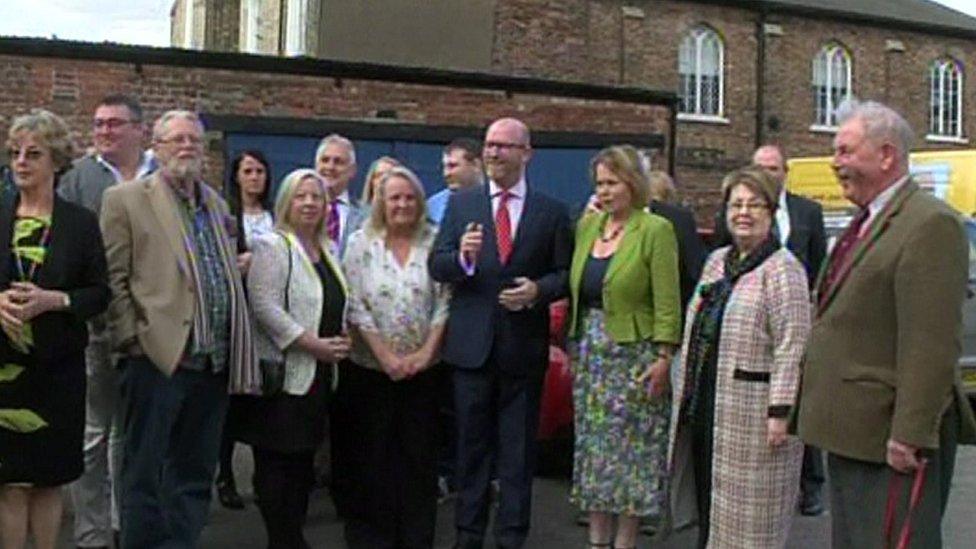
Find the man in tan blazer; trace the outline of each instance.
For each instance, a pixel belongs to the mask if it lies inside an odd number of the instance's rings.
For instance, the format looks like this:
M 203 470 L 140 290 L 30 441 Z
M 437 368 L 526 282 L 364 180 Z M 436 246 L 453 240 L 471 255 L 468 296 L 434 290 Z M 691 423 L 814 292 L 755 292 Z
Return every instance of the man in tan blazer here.
M 968 244 L 956 212 L 918 187 L 908 175 L 912 130 L 899 114 L 876 102 L 846 104 L 834 142 L 833 166 L 846 197 L 861 210 L 835 246 L 814 288 L 816 315 L 805 360 L 797 422 L 801 439 L 828 452 L 834 549 L 881 547 L 889 483 L 901 483 L 893 536 L 899 535 L 913 475 L 926 460 L 924 494 L 912 520 L 914 532 L 912 546 L 941 547 L 941 516 L 961 428 L 961 411 L 955 387 L 960 349 L 961 307 L 965 296 L 968 265 Z
M 109 308 L 109 324 L 114 348 L 125 356 L 120 360 L 124 422 L 121 517 L 121 545 L 126 548 L 163 547 L 194 547 L 205 523 L 228 392 L 256 393 L 259 387 L 244 296 L 236 254 L 226 228 L 232 226 L 225 202 L 202 181 L 203 128 L 195 113 L 170 110 L 156 122 L 153 132 L 153 149 L 160 166 L 156 174 L 134 182 L 109 188 L 104 195 L 101 217 L 113 297 Z

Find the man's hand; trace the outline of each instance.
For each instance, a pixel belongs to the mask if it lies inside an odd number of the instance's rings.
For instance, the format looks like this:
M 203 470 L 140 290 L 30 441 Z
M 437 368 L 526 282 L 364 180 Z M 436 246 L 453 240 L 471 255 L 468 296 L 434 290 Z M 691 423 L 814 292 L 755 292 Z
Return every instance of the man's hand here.
M 916 469 L 919 465 L 918 454 L 918 448 L 908 444 L 902 443 L 890 438 L 887 443 L 887 451 L 886 460 L 888 465 L 900 473 L 906 474 Z
M 787 432 L 788 420 L 784 418 L 767 418 L 767 441 L 768 445 L 774 448 L 782 446 L 787 441 Z
M 527 277 L 518 277 L 514 279 L 515 286 L 502 290 L 499 294 L 499 302 L 502 306 L 511 311 L 517 311 L 530 307 L 538 296 L 538 285 Z
M 467 227 L 461 237 L 459 244 L 459 249 L 465 261 L 470 264 L 474 265 L 482 247 L 483 241 L 483 229 L 481 224 L 472 222 L 467 224 Z

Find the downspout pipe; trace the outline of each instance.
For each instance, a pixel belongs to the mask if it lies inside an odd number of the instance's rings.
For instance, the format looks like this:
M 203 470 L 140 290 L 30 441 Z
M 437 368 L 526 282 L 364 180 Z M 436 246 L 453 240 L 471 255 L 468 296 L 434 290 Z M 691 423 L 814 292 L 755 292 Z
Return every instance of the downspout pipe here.
M 756 70 L 756 94 L 755 101 L 756 109 L 755 130 L 754 134 L 755 138 L 755 148 L 762 146 L 765 142 L 765 108 L 764 95 L 765 97 L 766 49 L 767 46 L 765 29 L 767 18 L 767 9 L 764 7 L 760 8 L 756 24 L 757 55 Z

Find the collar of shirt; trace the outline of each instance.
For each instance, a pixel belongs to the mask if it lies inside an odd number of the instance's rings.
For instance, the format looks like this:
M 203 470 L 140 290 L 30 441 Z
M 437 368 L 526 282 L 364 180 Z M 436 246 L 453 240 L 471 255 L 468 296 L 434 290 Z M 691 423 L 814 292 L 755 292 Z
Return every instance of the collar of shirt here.
M 898 191 L 902 187 L 909 181 L 909 174 L 905 174 L 886 189 L 879 194 L 869 203 L 868 208 L 869 212 L 867 220 L 861 227 L 860 236 L 863 236 L 879 214 L 890 201 Z
M 787 202 L 787 193 L 784 187 L 781 191 L 779 197 L 779 204 L 775 216 L 775 220 L 778 228 L 781 244 L 785 246 L 789 238 L 791 227 L 788 207 Z
M 338 204 L 340 206 L 348 206 L 350 203 L 350 197 L 348 189 L 344 191 L 338 196 L 334 199 Z
M 133 180 L 139 179 L 155 171 L 156 167 L 156 160 L 150 149 L 142 152 L 139 166 Z M 111 172 L 117 182 L 122 182 L 124 179 L 119 170 L 110 162 L 99 154 L 95 154 L 95 160 Z
M 510 199 L 524 199 L 527 189 L 527 184 L 524 175 L 515 185 L 507 190 L 512 195 Z M 506 190 L 501 187 L 491 179 L 489 182 L 489 190 L 490 196 L 493 200 L 499 197 L 502 192 Z

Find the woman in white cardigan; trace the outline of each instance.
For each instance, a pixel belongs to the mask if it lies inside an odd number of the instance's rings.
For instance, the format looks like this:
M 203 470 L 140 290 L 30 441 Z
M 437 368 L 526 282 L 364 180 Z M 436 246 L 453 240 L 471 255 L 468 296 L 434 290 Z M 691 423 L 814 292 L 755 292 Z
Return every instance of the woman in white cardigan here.
M 253 446 L 255 463 L 254 486 L 258 504 L 267 530 L 269 548 L 308 548 L 303 535 L 309 493 L 313 484 L 313 463 L 315 450 L 322 441 L 329 394 L 335 381 L 336 363 L 347 358 L 351 343 L 343 330 L 346 284 L 337 260 L 330 255 L 324 223 L 326 197 L 324 181 L 312 170 L 300 169 L 292 172 L 282 181 L 275 204 L 276 231 L 255 240 L 247 284 L 254 323 L 255 345 L 260 358 L 285 363 L 282 393 L 258 398 L 249 412 L 242 438 Z

